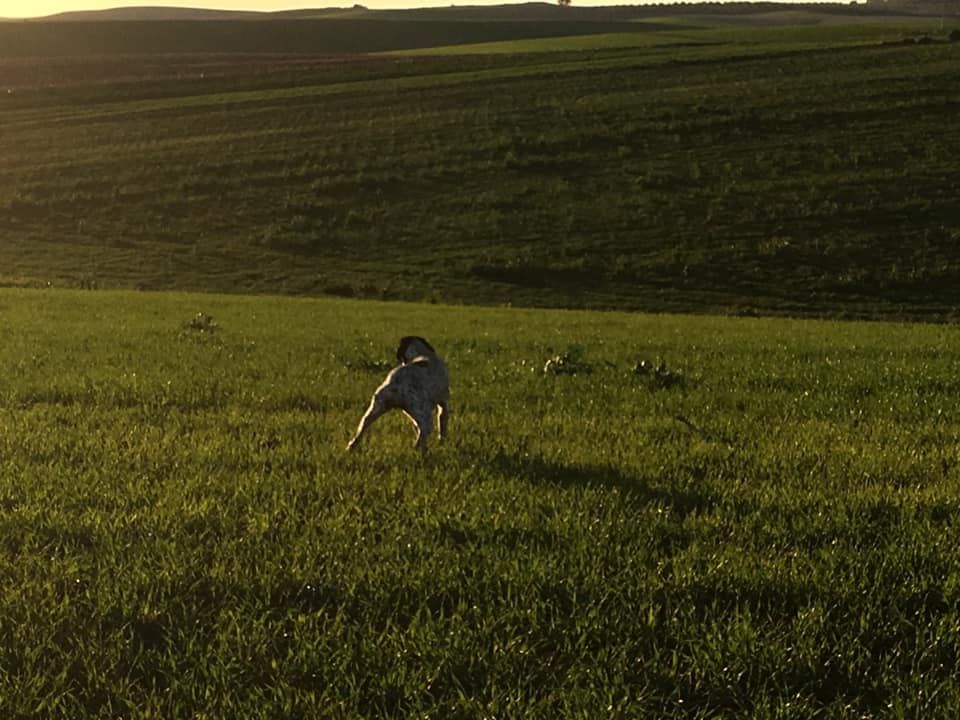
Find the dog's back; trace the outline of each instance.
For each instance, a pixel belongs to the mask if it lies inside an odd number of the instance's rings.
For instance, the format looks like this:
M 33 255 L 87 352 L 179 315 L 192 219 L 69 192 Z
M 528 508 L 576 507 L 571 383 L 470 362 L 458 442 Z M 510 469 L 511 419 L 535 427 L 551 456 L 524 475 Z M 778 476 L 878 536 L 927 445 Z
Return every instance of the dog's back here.
M 397 395 L 398 405 L 404 405 L 405 401 L 400 398 L 409 399 L 410 403 L 427 402 L 437 404 L 447 401 L 449 396 L 449 376 L 446 364 L 435 354 L 420 355 L 390 371 L 378 390 L 378 393 L 389 389 Z
M 390 371 L 384 381 L 375 391 L 369 407 L 348 447 L 355 447 L 370 424 L 383 413 L 394 408 L 402 409 L 418 426 L 418 447 L 425 452 L 427 438 L 430 433 L 431 418 L 435 409 L 439 412 L 437 417 L 441 439 L 446 435 L 449 417 L 448 407 L 449 395 L 449 374 L 447 366 L 425 339 L 417 336 L 408 336 L 401 339 L 396 354 L 400 365 Z
M 405 337 L 400 342 L 396 355 L 402 364 L 392 369 L 376 392 L 387 393 L 392 404 L 399 407 L 412 406 L 427 403 L 434 405 L 445 403 L 449 397 L 449 373 L 445 363 L 424 339 L 416 337 Z

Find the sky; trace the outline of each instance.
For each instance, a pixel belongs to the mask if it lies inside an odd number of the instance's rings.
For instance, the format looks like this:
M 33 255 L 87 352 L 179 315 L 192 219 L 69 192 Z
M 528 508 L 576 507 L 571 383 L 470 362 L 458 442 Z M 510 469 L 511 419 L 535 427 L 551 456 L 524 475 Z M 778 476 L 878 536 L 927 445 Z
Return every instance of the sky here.
M 373 9 L 381 9 L 452 5 L 506 4 L 511 0 L 174 0 L 130 1 L 118 0 L 0 0 L 0 18 L 39 17 L 61 12 L 84 10 L 96 10 L 119 7 L 138 6 L 177 6 L 199 8 L 272 11 L 303 8 L 348 7 L 358 3 Z M 637 0 L 580 0 L 575 4 L 584 5 L 627 4 L 638 2 Z

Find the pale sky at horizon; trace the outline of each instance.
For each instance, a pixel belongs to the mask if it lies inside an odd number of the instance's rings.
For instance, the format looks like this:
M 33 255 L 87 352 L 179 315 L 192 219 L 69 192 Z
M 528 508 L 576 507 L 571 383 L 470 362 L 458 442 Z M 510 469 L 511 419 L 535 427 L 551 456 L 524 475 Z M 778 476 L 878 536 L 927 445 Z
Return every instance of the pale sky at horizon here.
M 512 4 L 504 0 L 305 0 L 174 0 L 167 2 L 160 0 L 149 1 L 99 0 L 0 0 L 0 18 L 41 17 L 57 13 L 86 10 L 98 10 L 125 7 L 143 6 L 182 7 L 210 9 L 273 11 L 308 8 L 349 7 L 357 3 L 373 9 L 395 9 L 417 7 L 459 5 L 457 6 Z M 643 4 L 645 0 L 574 0 L 574 4 L 583 6 L 629 4 Z M 526 0 L 516 0 L 518 4 Z

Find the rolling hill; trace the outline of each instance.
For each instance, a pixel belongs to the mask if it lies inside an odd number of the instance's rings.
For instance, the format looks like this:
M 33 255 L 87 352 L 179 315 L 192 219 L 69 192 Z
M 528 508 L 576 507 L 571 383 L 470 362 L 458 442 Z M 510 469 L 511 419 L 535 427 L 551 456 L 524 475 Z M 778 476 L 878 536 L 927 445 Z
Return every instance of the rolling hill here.
M 103 10 L 65 12 L 35 19 L 46 22 L 159 21 L 167 20 L 310 19 L 329 17 L 375 17 L 381 19 L 482 21 L 554 21 L 559 20 L 606 21 L 642 19 L 667 12 L 673 15 L 709 15 L 734 18 L 749 15 L 774 15 L 778 13 L 809 13 L 838 15 L 843 17 L 884 14 L 875 7 L 829 2 L 809 3 L 753 2 L 616 5 L 606 6 L 561 6 L 555 3 L 532 2 L 491 5 L 452 4 L 448 6 L 398 9 L 369 9 L 361 3 L 349 6 L 270 11 L 215 10 L 184 7 L 150 6 L 122 7 Z M 942 8 L 932 8 L 931 14 L 941 14 Z
M 958 171 L 955 163 L 958 47 L 938 20 L 828 23 L 829 8 L 784 27 L 712 25 L 693 15 L 648 17 L 648 22 L 489 22 L 385 19 L 158 21 L 22 24 L 30 33 L 0 31 L 6 56 L 0 66 L 0 255 L 3 283 L 333 295 L 474 303 L 631 309 L 950 318 L 960 306 Z

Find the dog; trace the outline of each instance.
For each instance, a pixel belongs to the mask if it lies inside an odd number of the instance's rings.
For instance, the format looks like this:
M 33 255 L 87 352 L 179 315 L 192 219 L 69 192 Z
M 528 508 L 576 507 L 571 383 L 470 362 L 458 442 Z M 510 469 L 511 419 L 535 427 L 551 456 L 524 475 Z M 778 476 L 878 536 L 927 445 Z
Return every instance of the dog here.
M 400 365 L 390 371 L 383 382 L 374 392 L 368 408 L 359 423 L 355 434 L 347 446 L 348 451 L 355 449 L 370 426 L 377 418 L 392 409 L 400 409 L 413 421 L 417 429 L 416 448 L 425 455 L 436 409 L 439 439 L 443 440 L 447 435 L 449 419 L 449 376 L 447 366 L 434 349 L 424 338 L 417 336 L 405 336 L 400 341 L 396 353 Z

